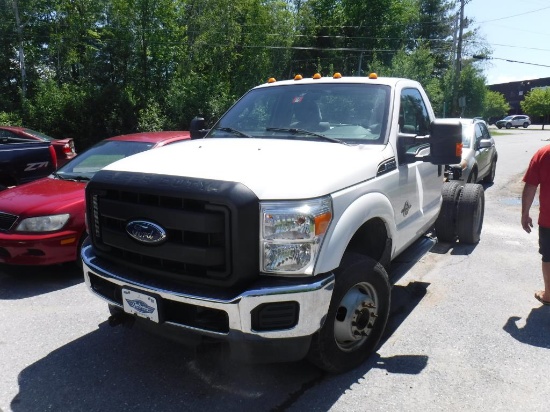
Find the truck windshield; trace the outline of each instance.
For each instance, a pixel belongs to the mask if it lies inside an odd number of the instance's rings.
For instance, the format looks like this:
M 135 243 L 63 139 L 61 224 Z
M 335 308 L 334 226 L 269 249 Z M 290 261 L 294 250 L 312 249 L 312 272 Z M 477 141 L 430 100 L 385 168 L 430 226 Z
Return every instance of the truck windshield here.
M 337 84 L 319 83 L 269 87 L 253 89 L 237 102 L 219 121 L 210 131 L 208 137 L 224 138 L 231 137 L 243 137 L 332 141 L 353 144 L 380 144 L 384 142 L 389 108 L 390 87 L 373 84 Z

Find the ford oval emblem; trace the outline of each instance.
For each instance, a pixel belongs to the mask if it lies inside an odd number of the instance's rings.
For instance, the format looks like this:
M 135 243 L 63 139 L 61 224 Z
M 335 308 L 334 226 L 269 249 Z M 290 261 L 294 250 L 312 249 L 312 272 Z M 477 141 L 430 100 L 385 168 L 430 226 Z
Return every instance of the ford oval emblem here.
M 160 226 L 154 223 L 146 221 L 140 220 L 134 220 L 127 223 L 126 227 L 126 231 L 131 237 L 140 242 L 151 245 L 156 245 L 160 244 L 166 240 L 167 235 L 165 230 Z

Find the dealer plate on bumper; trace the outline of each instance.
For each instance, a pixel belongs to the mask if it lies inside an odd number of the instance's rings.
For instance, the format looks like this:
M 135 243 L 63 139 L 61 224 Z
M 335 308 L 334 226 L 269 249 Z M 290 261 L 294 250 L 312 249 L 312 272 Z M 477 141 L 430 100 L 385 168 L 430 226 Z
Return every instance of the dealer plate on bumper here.
M 139 316 L 150 320 L 159 323 L 159 312 L 157 302 L 157 300 L 153 297 L 133 290 L 122 288 L 123 307 L 125 312 Z

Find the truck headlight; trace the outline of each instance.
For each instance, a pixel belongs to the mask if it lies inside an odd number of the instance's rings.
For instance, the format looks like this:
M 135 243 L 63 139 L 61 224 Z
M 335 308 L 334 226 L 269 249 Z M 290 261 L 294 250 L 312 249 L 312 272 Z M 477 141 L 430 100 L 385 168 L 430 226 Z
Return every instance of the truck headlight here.
M 319 199 L 300 201 L 278 202 L 262 202 L 261 207 L 261 232 L 260 236 L 261 266 L 260 270 L 265 273 L 291 275 L 312 274 L 314 266 L 322 241 L 332 219 L 332 203 L 330 197 L 324 197 Z
M 54 215 L 35 217 L 23 219 L 19 224 L 16 229 L 16 231 L 33 232 L 48 232 L 58 230 L 62 228 L 66 223 L 71 215 L 68 214 L 62 214 L 58 215 Z

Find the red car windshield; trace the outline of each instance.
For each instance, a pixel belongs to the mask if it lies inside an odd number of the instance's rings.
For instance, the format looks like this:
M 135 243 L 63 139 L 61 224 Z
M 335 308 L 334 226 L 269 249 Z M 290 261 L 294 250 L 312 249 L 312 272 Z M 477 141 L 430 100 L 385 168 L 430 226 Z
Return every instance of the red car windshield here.
M 150 149 L 156 144 L 152 142 L 118 141 L 102 141 L 86 151 L 79 155 L 62 167 L 58 169 L 55 175 L 62 179 L 73 180 L 88 180 L 92 178 L 95 173 L 104 167 L 118 160 Z
M 34 130 L 28 129 L 23 129 L 24 132 L 28 134 L 36 137 L 41 139 L 45 141 L 53 141 L 57 140 L 57 139 L 40 132 Z

